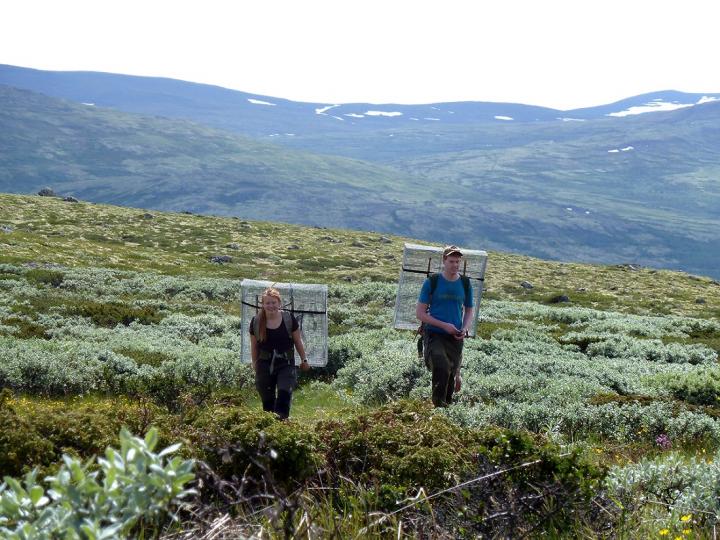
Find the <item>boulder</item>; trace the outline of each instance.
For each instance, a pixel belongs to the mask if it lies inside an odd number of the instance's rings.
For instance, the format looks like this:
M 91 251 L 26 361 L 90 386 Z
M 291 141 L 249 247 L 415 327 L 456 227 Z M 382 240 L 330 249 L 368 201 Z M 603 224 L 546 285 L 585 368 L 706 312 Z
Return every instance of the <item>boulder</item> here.
M 225 255 L 215 255 L 210 258 L 210 261 L 214 263 L 220 264 L 229 263 L 233 260 L 231 256 Z
M 37 194 L 38 196 L 49 197 L 55 197 L 57 196 L 53 189 L 48 187 L 40 189 Z

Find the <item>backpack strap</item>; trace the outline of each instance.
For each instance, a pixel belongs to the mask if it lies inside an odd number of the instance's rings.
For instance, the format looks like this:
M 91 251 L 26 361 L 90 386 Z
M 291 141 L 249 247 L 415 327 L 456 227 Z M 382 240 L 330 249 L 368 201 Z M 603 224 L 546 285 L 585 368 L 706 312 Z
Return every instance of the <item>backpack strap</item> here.
M 464 304 L 466 303 L 468 298 L 470 295 L 470 278 L 464 275 L 461 275 L 462 284 L 463 284 L 465 300 Z
M 439 279 L 439 274 L 435 273 L 428 275 L 428 279 L 430 280 L 430 302 L 428 302 L 428 306 L 431 302 L 432 298 L 432 296 L 437 288 L 438 283 Z
M 283 322 L 285 326 L 288 335 L 292 340 L 292 313 L 288 311 L 283 311 L 282 314 Z

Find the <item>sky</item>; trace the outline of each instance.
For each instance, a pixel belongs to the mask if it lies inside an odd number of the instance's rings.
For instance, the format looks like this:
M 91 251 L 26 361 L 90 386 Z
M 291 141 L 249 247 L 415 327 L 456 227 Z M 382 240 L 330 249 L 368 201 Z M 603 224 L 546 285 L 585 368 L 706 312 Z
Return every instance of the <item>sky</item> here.
M 718 65 L 720 4 L 717 0 L 650 1 L 644 0 L 412 0 L 260 0 L 256 1 L 114 0 L 3 0 L 0 4 L 0 63 L 49 70 L 83 70 L 166 77 L 222 86 L 251 93 L 294 100 L 330 104 L 355 102 L 408 104 L 459 101 L 489 101 L 512 102 L 566 109 L 604 104 L 643 93 L 669 89 L 698 93 L 720 93 L 720 71 Z

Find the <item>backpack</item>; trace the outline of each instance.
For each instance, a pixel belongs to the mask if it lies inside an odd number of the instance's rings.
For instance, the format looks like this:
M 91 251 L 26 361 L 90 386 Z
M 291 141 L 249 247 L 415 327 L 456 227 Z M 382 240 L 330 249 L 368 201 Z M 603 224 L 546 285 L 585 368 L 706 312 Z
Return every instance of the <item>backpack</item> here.
M 429 332 L 426 331 L 425 327 L 425 323 L 421 323 L 416 333 L 419 335 L 417 343 L 418 358 L 423 358 L 425 365 L 428 370 L 432 370 L 429 351 Z M 433 295 L 437 287 L 439 276 L 438 272 L 428 275 L 430 282 L 430 296 L 428 304 L 428 309 L 431 304 Z M 470 294 L 470 280 L 466 275 L 461 275 L 460 277 L 462 281 L 464 292 L 465 302 Z

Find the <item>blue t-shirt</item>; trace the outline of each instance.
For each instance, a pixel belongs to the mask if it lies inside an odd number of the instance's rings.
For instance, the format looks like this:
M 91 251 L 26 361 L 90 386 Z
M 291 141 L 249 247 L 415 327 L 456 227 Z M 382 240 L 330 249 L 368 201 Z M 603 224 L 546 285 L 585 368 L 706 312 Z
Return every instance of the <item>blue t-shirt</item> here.
M 473 298 L 472 285 L 469 286 L 469 296 L 465 299 L 465 293 L 461 277 L 454 281 L 449 281 L 441 274 L 439 274 L 436 288 L 431 299 L 430 294 L 431 283 L 429 278 L 424 281 L 419 297 L 419 303 L 430 304 L 430 308 L 429 312 L 431 316 L 441 321 L 454 324 L 456 328 L 461 329 L 463 320 L 463 306 L 469 308 L 473 307 Z M 427 325 L 428 330 L 436 332 L 447 333 L 442 329 L 431 325 Z

